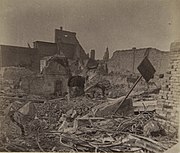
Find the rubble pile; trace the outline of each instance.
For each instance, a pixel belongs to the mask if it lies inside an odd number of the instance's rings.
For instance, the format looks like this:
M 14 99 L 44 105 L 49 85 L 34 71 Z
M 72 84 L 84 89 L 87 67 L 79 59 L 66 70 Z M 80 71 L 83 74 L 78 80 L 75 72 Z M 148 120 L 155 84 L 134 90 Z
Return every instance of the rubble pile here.
M 132 152 L 136 153 L 155 152 L 162 152 L 164 151 L 177 142 L 175 135 L 169 135 L 163 130 L 158 122 L 154 120 L 155 112 L 142 112 L 137 115 L 131 114 L 131 116 L 121 116 L 117 114 L 107 116 L 97 112 L 104 110 L 104 108 L 106 113 L 110 107 L 123 99 L 123 97 L 112 100 L 108 99 L 94 100 L 88 97 L 84 96 L 73 98 L 69 102 L 64 98 L 60 98 L 48 100 L 34 95 L 27 97 L 38 101 L 32 101 L 35 107 L 33 110 L 38 112 L 31 114 L 32 119 L 26 115 L 31 112 L 29 102 L 14 102 L 10 101 L 8 102 L 14 105 L 11 108 L 18 110 L 21 114 L 15 118 L 15 119 L 22 124 L 25 130 L 24 136 L 20 127 L 9 119 L 7 125 L 11 128 L 13 128 L 11 135 L 7 129 L 5 133 L 1 129 L 1 140 L 2 140 L 0 148 L 3 151 L 72 151 L 109 152 L 111 151 L 116 152 Z M 22 114 L 26 114 L 25 119 L 30 119 L 26 122 L 24 122 L 21 117 Z M 169 143 L 165 142 L 168 138 Z M 110 112 L 112 112 L 112 107 Z
M 18 89 L 18 87 L 20 83 L 20 81 L 23 81 L 21 80 L 27 77 L 33 76 L 34 74 L 34 72 L 30 71 L 30 70 L 23 67 L 3 67 L 2 69 L 1 67 L 0 74 L 1 84 L 1 88 L 3 88 L 3 90 L 8 91 L 14 91 L 11 89 Z
M 126 90 L 128 89 L 126 89 L 124 84 L 119 85 L 119 84 L 112 86 L 108 91 L 108 97 L 111 98 L 117 98 L 121 96 L 124 96 L 126 94 Z
M 85 90 L 88 95 L 92 98 L 97 98 L 95 99 L 100 98 L 102 98 L 108 95 L 109 91 L 109 90 L 111 87 L 110 81 L 105 79 L 99 79 L 94 82 L 96 83 L 87 83 L 86 87 L 87 86 Z
M 149 153 L 164 152 L 169 148 L 178 143 L 177 136 L 177 132 L 170 132 L 155 119 L 160 116 L 156 112 L 156 108 L 159 91 L 161 88 L 153 84 L 154 83 L 148 85 L 143 79 L 139 84 L 131 93 L 128 97 L 125 96 L 137 79 L 137 77 L 130 74 L 119 77 L 109 75 L 103 76 L 99 74 L 91 77 L 84 87 L 84 82 L 83 85 L 83 95 L 70 97 L 66 96 L 33 95 L 25 92 L 19 88 L 17 89 L 13 87 L 8 90 L 1 88 L 0 97 L 0 132 L 0 151 L 36 151 L 47 152 L 51 151 L 56 152 L 64 151 L 69 152 L 86 152 L 118 152 Z

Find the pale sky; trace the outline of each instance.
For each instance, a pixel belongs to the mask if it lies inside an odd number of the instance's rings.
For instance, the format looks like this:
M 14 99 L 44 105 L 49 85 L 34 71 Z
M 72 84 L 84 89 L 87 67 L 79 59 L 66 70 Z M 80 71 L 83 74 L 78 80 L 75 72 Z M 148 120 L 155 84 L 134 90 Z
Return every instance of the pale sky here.
M 66 30 L 72 31 L 77 33 L 77 37 L 87 54 L 92 49 L 96 49 L 96 58 L 102 58 L 102 57 L 107 46 L 109 47 L 110 55 L 116 50 L 128 49 L 134 47 L 139 48 L 152 47 L 167 51 L 170 47 L 171 42 L 180 40 L 179 38 L 180 34 L 177 29 L 180 16 L 180 0 L 0 0 L 0 44 L 4 44 L 20 46 L 26 46 L 29 42 L 32 47 L 32 42 L 37 40 L 54 42 L 54 32 L 55 28 L 59 28 L 61 25 Z

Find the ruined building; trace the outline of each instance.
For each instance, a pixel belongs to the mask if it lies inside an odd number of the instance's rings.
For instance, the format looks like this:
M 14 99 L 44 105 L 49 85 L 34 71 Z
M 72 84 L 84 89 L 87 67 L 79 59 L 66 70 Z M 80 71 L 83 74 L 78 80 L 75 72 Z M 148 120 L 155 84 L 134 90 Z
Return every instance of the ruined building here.
M 133 49 L 125 50 L 118 50 L 114 52 L 112 57 L 111 58 L 108 62 L 108 71 L 111 72 L 119 73 L 123 73 L 128 71 L 134 73 L 138 73 L 137 67 L 143 59 L 145 55 L 146 54 L 148 53 L 148 57 L 151 62 L 155 68 L 157 74 L 165 73 L 167 69 L 168 65 L 169 57 L 169 52 L 161 51 L 155 48 L 148 48 L 148 52 L 147 52 L 147 48 L 139 48 L 141 49 L 131 48 Z
M 29 47 L 20 47 L 16 46 L 0 45 L 0 66 L 1 70 L 4 70 L 2 76 L 10 71 L 13 75 L 14 70 L 16 78 L 11 77 L 11 74 L 9 78 L 5 77 L 4 76 L 4 80 L 8 79 L 9 81 L 16 82 L 21 82 L 21 88 L 28 93 L 39 94 L 45 94 L 47 95 L 54 94 L 58 96 L 64 96 L 67 92 L 67 84 L 68 78 L 77 73 L 81 69 L 80 64 L 82 64 L 89 59 L 76 37 L 76 33 L 68 31 L 63 30 L 62 27 L 59 29 L 55 29 L 55 42 L 51 42 L 37 41 L 33 42 L 33 48 Z M 16 69 L 21 70 L 25 73 L 25 70 L 29 70 L 36 73 L 28 77 L 27 75 L 21 73 L 20 72 L 21 76 L 19 76 Z
M 41 61 L 41 63 L 45 63 L 44 66 L 45 67 L 41 67 L 42 71 L 41 70 L 41 74 L 28 77 L 22 79 L 22 89 L 27 92 L 29 93 L 38 94 L 42 94 L 60 96 L 64 96 L 67 92 L 67 85 L 68 79 L 71 75 L 71 73 L 69 67 L 68 62 L 66 57 L 61 55 L 54 55 L 52 56 L 44 57 Z
M 53 42 L 35 41 L 33 44 L 33 48 L 27 47 L 14 46 L 4 45 L 0 45 L 0 68 L 3 67 L 15 66 L 18 67 L 25 67 L 31 70 L 36 72 L 40 72 L 40 60 L 47 56 L 51 56 L 57 54 L 64 54 L 64 55 L 68 60 L 71 66 L 73 64 L 78 60 L 83 60 L 88 58 L 88 57 L 76 37 L 76 33 L 74 32 L 66 31 L 62 29 L 62 27 L 59 29 L 55 29 L 55 42 Z

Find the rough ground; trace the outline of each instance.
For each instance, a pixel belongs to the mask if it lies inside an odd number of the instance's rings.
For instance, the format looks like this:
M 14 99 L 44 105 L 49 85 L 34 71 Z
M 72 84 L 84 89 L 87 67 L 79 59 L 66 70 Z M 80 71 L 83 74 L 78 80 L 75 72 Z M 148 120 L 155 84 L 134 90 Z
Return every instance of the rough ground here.
M 69 151 L 113 152 L 123 152 L 146 153 L 163 152 L 172 146 L 177 143 L 177 130 L 169 131 L 155 120 L 156 116 L 159 116 L 155 112 L 146 108 L 146 106 L 150 100 L 157 100 L 158 88 L 156 91 L 153 87 L 147 91 L 142 83 L 132 94 L 132 98 L 133 102 L 144 101 L 143 110 L 130 115 L 131 116 L 125 116 L 111 113 L 114 107 L 118 107 L 119 101 L 122 100 L 121 96 L 125 95 L 132 84 L 123 81 L 123 77 L 120 84 L 111 82 L 106 91 L 107 94 L 103 98 L 101 90 L 94 88 L 92 92 L 95 92 L 94 97 L 91 90 L 88 94 L 76 98 L 72 98 L 69 102 L 66 98 L 58 97 L 52 99 L 52 97 L 32 95 L 28 95 L 21 90 L 9 88 L 4 88 L 0 93 L 0 109 L 0 125 L 1 131 L 0 138 L 0 151 Z M 19 125 L 10 118 L 10 113 L 12 110 L 16 110 L 13 115 L 14 119 L 24 127 L 25 133 L 26 134 L 22 135 L 22 130 Z M 110 111 L 104 111 L 104 114 L 97 115 L 99 111 L 106 110 L 106 109 Z M 111 80 L 112 76 L 109 76 L 109 80 Z M 118 99 L 110 99 L 112 98 L 120 98 Z M 145 101 L 149 101 L 146 104 Z

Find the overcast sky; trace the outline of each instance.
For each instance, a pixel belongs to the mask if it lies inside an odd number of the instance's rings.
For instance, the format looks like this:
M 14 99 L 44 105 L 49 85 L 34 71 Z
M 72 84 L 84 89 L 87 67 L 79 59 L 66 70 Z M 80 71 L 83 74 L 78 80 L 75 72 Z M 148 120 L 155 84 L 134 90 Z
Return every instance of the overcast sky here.
M 128 49 L 134 47 L 138 48 L 149 47 L 154 47 L 164 51 L 169 50 L 170 44 L 171 42 L 179 40 L 178 36 L 180 36 L 177 29 L 178 25 L 178 19 L 180 19 L 180 12 L 178 12 L 180 5 L 180 0 L 0 0 L 0 44 L 4 44 L 20 46 L 27 46 L 27 42 L 32 45 L 32 42 L 38 40 L 54 42 L 54 29 L 63 26 L 64 30 L 75 31 L 79 40 L 86 52 L 88 52 L 92 49 L 96 49 L 96 58 L 102 58 L 107 45 L 111 54 L 116 50 Z

